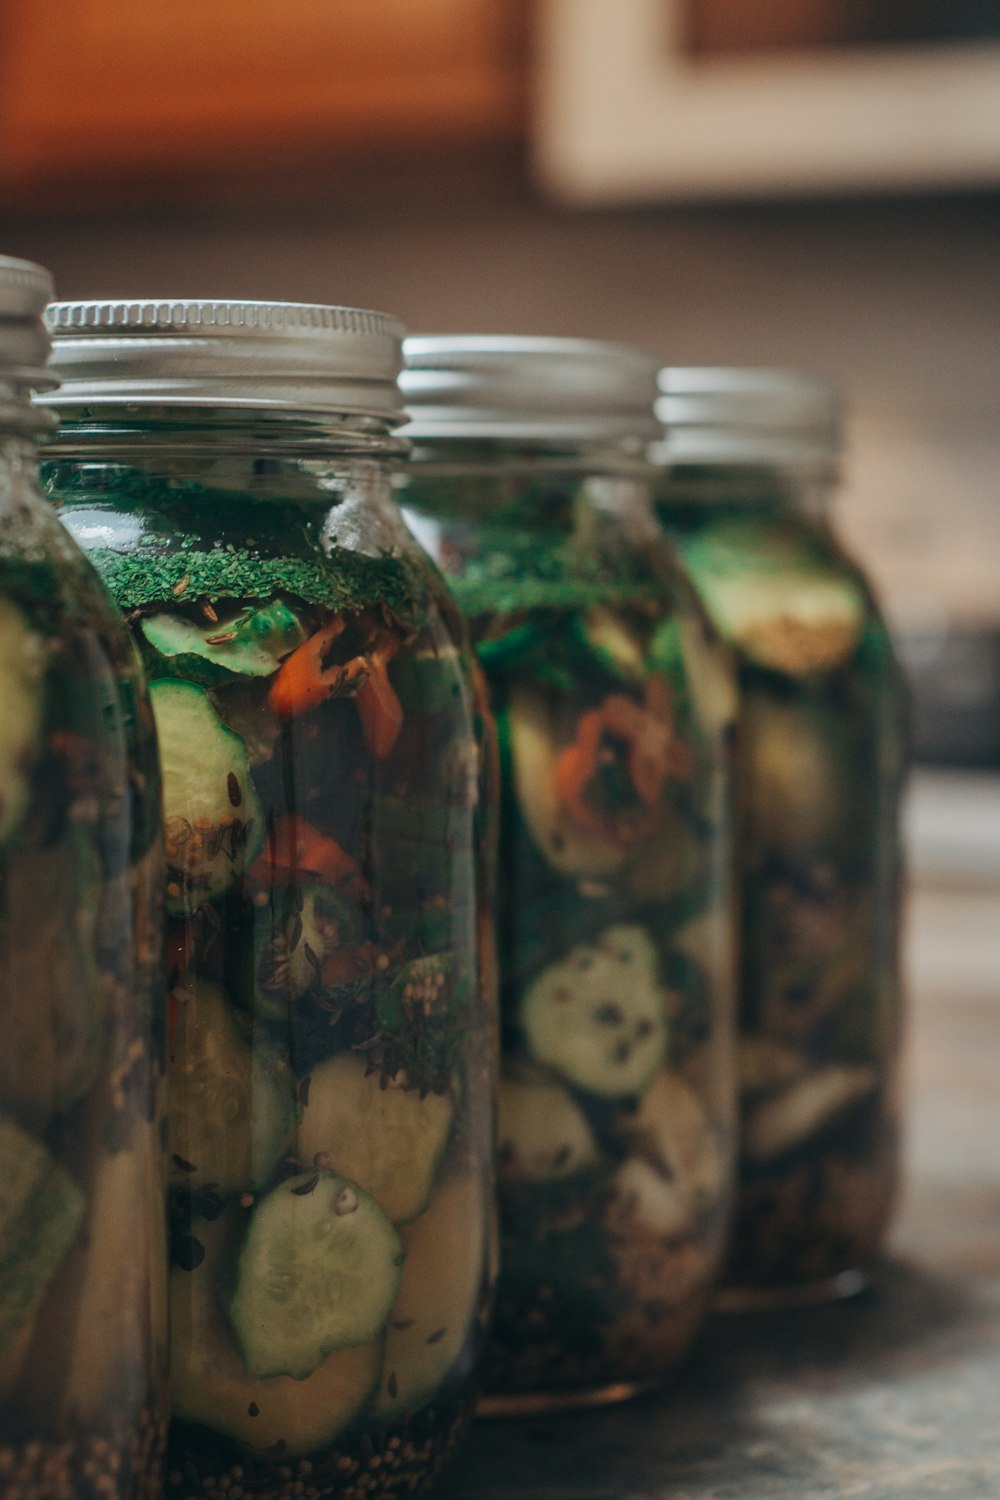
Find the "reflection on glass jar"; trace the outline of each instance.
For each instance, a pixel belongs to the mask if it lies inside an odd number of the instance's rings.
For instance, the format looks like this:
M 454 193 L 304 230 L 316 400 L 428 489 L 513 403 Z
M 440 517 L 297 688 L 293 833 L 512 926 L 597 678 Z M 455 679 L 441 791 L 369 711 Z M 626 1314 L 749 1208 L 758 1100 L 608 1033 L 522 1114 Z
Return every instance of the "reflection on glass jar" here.
M 48 414 L 30 406 L 30 391 L 51 385 L 43 369 L 49 342 L 39 317 L 52 291 L 48 276 L 37 268 L 0 258 L 0 984 L 3 996 L 3 1045 L 0 1051 L 0 1243 L 0 1469 L 5 1494 L 36 1498 L 96 1494 L 124 1500 L 159 1494 L 166 1419 L 165 1238 L 162 1157 L 163 1003 L 159 961 L 162 937 L 162 849 L 152 716 L 135 653 L 93 570 L 56 520 L 38 488 L 36 440 L 55 425 Z
M 56 308 L 56 363 L 68 373 L 63 434 L 45 474 L 127 618 L 149 670 L 163 766 L 170 1015 L 170 1279 L 173 1417 L 167 1493 L 348 1496 L 420 1488 L 438 1473 L 467 1425 L 492 1263 L 491 1175 L 495 1045 L 484 850 L 489 818 L 480 791 L 488 735 L 460 620 L 394 507 L 387 470 L 398 403 L 399 328 L 388 318 L 339 309 L 201 304 L 152 310 Z M 87 390 L 118 370 L 116 401 L 95 409 Z M 155 402 L 165 367 L 176 374 L 176 405 Z
M 746 1287 L 836 1289 L 836 1279 L 866 1266 L 878 1249 L 890 1216 L 898 1169 L 898 1055 L 900 1008 L 897 943 L 900 871 L 898 808 L 905 763 L 905 701 L 888 633 L 863 577 L 838 546 L 823 512 L 837 453 L 836 400 L 823 383 L 777 371 L 666 370 L 662 377 L 666 468 L 657 511 L 719 629 L 735 649 L 740 665 L 742 758 L 742 1182 L 730 1275 Z
M 493 1410 L 619 1396 L 666 1372 L 686 1350 L 704 1312 L 722 1249 L 729 1203 L 733 1113 L 729 746 L 737 699 L 729 662 L 652 522 L 643 452 L 657 367 L 641 352 L 572 341 L 432 338 L 407 341 L 405 383 L 416 449 L 404 481 L 405 514 L 445 570 L 471 629 L 497 718 L 501 751 L 499 922 L 503 1041 L 500 1107 L 501 1265 L 496 1324 L 486 1366 Z

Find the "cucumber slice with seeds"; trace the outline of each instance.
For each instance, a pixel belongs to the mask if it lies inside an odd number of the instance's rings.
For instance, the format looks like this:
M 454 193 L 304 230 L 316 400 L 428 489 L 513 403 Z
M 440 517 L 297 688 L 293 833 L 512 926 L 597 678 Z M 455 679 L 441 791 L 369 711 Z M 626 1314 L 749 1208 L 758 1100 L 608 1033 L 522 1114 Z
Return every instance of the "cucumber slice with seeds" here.
M 284 1376 L 257 1378 L 247 1369 L 223 1310 L 219 1295 L 232 1273 L 247 1216 L 232 1206 L 215 1223 L 199 1225 L 199 1239 L 206 1254 L 196 1270 L 173 1269 L 170 1281 L 171 1335 L 171 1393 L 174 1418 L 221 1432 L 255 1451 L 279 1450 L 291 1456 L 313 1453 L 334 1441 L 347 1428 L 370 1396 L 382 1366 L 382 1347 L 379 1341 L 330 1353 L 304 1381 Z
M 641 927 L 624 924 L 607 929 L 593 945 L 580 945 L 562 960 L 548 967 L 528 989 L 522 1002 L 520 1019 L 533 1059 L 548 1066 L 577 1087 L 603 1097 L 622 1097 L 641 1093 L 661 1065 L 666 1050 L 668 1029 L 664 995 L 658 983 L 656 952 L 647 932 Z
M 346 1178 L 319 1169 L 286 1179 L 256 1206 L 238 1261 L 236 1287 L 231 1306 L 232 1323 L 248 1369 L 260 1377 L 284 1375 L 303 1380 L 334 1350 L 371 1343 L 381 1333 L 396 1296 L 404 1256 L 398 1234 L 372 1197 Z
M 173 1185 L 195 1187 L 212 1183 L 222 1194 L 253 1190 L 266 1181 L 289 1143 L 296 1116 L 294 1077 L 278 1054 L 251 1033 L 246 1018 L 232 1007 L 221 987 L 198 979 L 190 986 L 175 993 L 178 1003 L 169 1074 L 169 1109 L 170 1177 Z
M 724 636 L 756 664 L 794 677 L 835 668 L 847 660 L 858 646 L 868 607 L 862 587 L 844 566 L 823 555 L 817 545 L 783 523 L 746 517 L 709 526 L 682 547 L 685 559 L 712 616 Z
M 232 677 L 267 677 L 276 672 L 281 661 L 306 639 L 306 631 L 292 609 L 281 600 L 274 600 L 260 608 L 243 608 L 234 615 L 221 616 L 217 622 L 194 621 L 179 614 L 166 612 L 152 615 L 142 620 L 140 628 L 147 642 L 178 676 L 211 684 Z
M 264 829 L 262 809 L 251 778 L 246 749 L 239 737 L 223 725 L 204 691 L 190 684 L 160 679 L 150 686 L 160 748 L 167 857 L 167 911 L 172 915 L 185 915 L 222 894 L 238 881 L 262 845 Z
M 557 1083 L 529 1083 L 506 1078 L 499 1085 L 499 1164 L 504 1180 L 522 1182 L 548 1182 L 572 1177 L 598 1163 L 600 1158 L 597 1142 L 583 1113 L 565 1088 Z
M 387 1418 L 415 1412 L 438 1392 L 446 1378 L 469 1379 L 475 1352 L 473 1338 L 486 1279 L 487 1207 L 479 1178 L 465 1175 L 449 1178 L 437 1189 L 426 1212 L 403 1231 L 406 1258 L 403 1275 L 387 1327 L 383 1370 L 375 1405 L 376 1415 Z M 462 1361 L 463 1351 L 468 1351 L 467 1363 Z
M 331 1058 L 314 1069 L 309 1080 L 308 1096 L 298 1133 L 298 1151 L 303 1163 L 322 1158 L 323 1165 L 358 1184 L 375 1199 L 384 1213 L 395 1225 L 412 1219 L 427 1206 L 436 1172 L 450 1132 L 454 1111 L 452 1100 L 446 1095 L 431 1093 L 422 1098 L 418 1089 L 382 1088 L 378 1072 L 366 1075 L 365 1064 L 356 1056 L 344 1054 Z

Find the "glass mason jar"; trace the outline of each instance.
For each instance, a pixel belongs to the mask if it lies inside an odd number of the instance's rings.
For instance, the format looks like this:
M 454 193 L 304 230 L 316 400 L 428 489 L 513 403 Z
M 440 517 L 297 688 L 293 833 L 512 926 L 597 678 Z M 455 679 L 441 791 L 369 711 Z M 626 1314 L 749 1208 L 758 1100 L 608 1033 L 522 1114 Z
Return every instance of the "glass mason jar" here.
M 170 1495 L 365 1495 L 421 1488 L 438 1473 L 469 1417 L 490 1272 L 495 1036 L 489 981 L 490 917 L 485 905 L 480 764 L 486 726 L 477 712 L 463 628 L 438 576 L 405 528 L 391 492 L 388 459 L 398 452 L 400 327 L 379 313 L 286 304 L 58 304 L 51 313 L 64 426 L 44 475 L 128 621 L 148 667 L 164 772 L 170 1016 L 171 1354 L 173 1417 L 166 1478 Z
M 837 472 L 838 408 L 834 392 L 818 380 L 782 371 L 669 369 L 662 373 L 665 471 L 656 510 L 716 624 L 738 655 L 741 692 L 742 1017 L 741 1021 L 742 1181 L 729 1275 L 746 1288 L 848 1290 L 878 1248 L 890 1215 L 898 1168 L 900 995 L 898 953 L 900 870 L 899 804 L 905 765 L 905 695 L 885 623 L 863 576 L 842 550 L 830 528 L 825 507 Z
M 723 1246 L 729 1201 L 734 1116 L 729 745 L 737 698 L 728 660 L 654 524 L 649 505 L 651 472 L 643 461 L 657 367 L 643 352 L 573 340 L 423 337 L 406 341 L 403 383 L 415 448 L 403 482 L 406 517 L 446 572 L 470 626 L 498 722 L 502 762 L 499 922 L 503 1035 L 500 1110 L 501 1265 L 495 1330 L 485 1366 L 490 1411 L 507 1411 L 620 1397 L 666 1372 L 687 1348 L 705 1309 Z
M 37 440 L 56 426 L 50 412 L 31 405 L 30 393 L 53 385 L 44 368 L 49 342 L 40 315 L 53 290 L 47 272 L 0 257 L 0 986 L 3 1040 L 0 1049 L 0 1151 L 5 1175 L 0 1204 L 0 1485 L 10 1497 L 102 1496 L 130 1500 L 159 1494 L 166 1423 L 166 1232 L 162 1143 L 164 1010 L 161 972 L 163 876 L 159 777 L 149 701 L 133 646 L 95 573 L 57 521 L 37 485 Z

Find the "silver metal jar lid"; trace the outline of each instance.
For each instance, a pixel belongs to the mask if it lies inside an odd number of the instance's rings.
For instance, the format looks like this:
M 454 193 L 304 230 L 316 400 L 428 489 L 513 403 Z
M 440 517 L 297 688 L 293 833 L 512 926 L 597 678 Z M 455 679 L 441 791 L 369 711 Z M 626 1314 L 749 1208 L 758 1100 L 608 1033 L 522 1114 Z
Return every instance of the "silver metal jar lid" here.
M 729 462 L 734 463 L 808 464 L 835 462 L 841 446 L 842 401 L 836 386 L 820 376 L 776 368 L 668 367 L 660 371 L 656 412 L 663 426 L 658 456 L 671 463 Z
M 23 260 L 0 256 L 0 383 L 6 390 L 5 407 L 13 401 L 27 401 L 29 391 L 47 389 L 56 383 L 54 375 L 46 367 L 50 349 L 50 339 L 41 316 L 53 293 L 52 277 L 44 268 Z
M 649 351 L 615 343 L 566 338 L 468 335 L 409 337 L 404 344 L 404 370 L 400 380 L 410 420 L 400 435 L 418 442 L 436 439 L 499 439 L 528 443 L 652 441 L 660 432 L 654 413 L 658 361 Z
M 54 403 L 63 408 L 114 406 L 190 406 L 243 408 L 364 417 L 396 423 L 402 418 L 402 399 L 397 385 L 404 329 L 396 319 L 378 312 L 334 306 L 276 302 L 182 300 L 92 301 L 54 303 L 45 318 L 53 337 L 52 365 L 62 384 Z

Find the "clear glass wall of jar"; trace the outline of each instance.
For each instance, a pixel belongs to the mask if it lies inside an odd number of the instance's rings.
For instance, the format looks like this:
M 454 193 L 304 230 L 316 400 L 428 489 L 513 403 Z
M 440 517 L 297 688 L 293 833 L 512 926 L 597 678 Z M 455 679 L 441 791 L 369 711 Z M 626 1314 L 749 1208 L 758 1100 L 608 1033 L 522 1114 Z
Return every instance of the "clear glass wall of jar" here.
M 483 857 L 488 817 L 479 792 L 487 726 L 477 708 L 465 632 L 437 574 L 401 522 L 387 469 L 399 410 L 400 328 L 379 314 L 306 305 L 203 304 L 57 305 L 50 317 L 63 384 L 63 432 L 45 468 L 46 483 L 125 614 L 148 667 L 164 769 L 169 973 L 172 1427 L 167 1469 L 168 1495 L 364 1495 L 422 1488 L 440 1471 L 469 1417 L 491 1265 L 495 1021 Z
M 796 1296 L 848 1290 L 877 1251 L 889 1220 L 898 1168 L 900 991 L 898 964 L 900 873 L 899 808 L 905 761 L 905 694 L 885 624 L 864 578 L 836 541 L 826 512 L 840 450 L 836 396 L 822 381 L 781 371 L 670 369 L 662 374 L 665 472 L 656 510 L 716 624 L 737 653 L 740 668 L 742 774 L 742 1178 L 730 1272 L 734 1285 Z
M 416 447 L 403 480 L 404 514 L 444 569 L 470 626 L 498 720 L 502 763 L 499 922 L 503 1032 L 500 1137 L 502 1254 L 495 1329 L 486 1364 L 487 1410 L 512 1411 L 620 1397 L 667 1372 L 686 1350 L 704 1313 L 722 1250 L 729 1203 L 734 1114 L 729 750 L 736 698 L 730 663 L 651 519 L 649 469 L 643 461 L 657 366 L 643 352 L 571 339 L 408 339 L 403 383 Z
M 165 1318 L 166 1232 L 161 1135 L 164 1019 L 161 967 L 163 880 L 159 779 L 150 706 L 135 652 L 94 571 L 57 521 L 37 485 L 37 440 L 56 424 L 29 396 L 52 385 L 44 369 L 49 341 L 40 316 L 53 288 L 45 271 L 0 257 L 0 1006 L 3 1015 L 0 1054 L 0 1245 L 0 1470 L 3 1492 L 35 1499 L 83 1494 L 130 1500 L 159 1495 L 166 1420 Z

